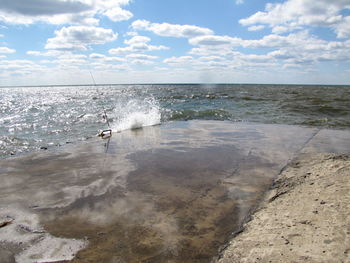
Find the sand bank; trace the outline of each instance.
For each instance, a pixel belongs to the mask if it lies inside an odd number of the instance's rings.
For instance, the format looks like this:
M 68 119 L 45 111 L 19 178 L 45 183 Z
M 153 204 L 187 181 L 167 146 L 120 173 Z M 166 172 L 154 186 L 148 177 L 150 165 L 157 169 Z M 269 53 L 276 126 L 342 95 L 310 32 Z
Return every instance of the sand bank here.
M 350 262 L 350 155 L 324 154 L 309 154 L 301 154 L 282 173 L 275 182 L 271 191 L 267 194 L 266 198 L 258 210 L 253 216 L 251 221 L 246 224 L 242 233 L 238 234 L 224 251 L 219 263 L 246 262 Z

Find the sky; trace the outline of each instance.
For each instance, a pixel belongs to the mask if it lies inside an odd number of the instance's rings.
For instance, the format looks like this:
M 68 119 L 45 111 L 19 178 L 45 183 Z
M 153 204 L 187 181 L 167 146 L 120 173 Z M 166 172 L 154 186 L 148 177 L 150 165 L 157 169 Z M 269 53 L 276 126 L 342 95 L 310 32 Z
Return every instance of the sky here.
M 350 84 L 350 0 L 175 0 L 0 0 L 0 86 L 94 84 L 171 83 L 263 83 L 286 84 Z

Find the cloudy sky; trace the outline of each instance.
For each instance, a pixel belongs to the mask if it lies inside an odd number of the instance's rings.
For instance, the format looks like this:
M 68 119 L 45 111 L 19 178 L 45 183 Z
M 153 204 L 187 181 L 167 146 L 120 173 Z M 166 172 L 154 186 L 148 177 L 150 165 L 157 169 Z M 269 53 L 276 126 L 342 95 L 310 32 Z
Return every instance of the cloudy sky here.
M 0 85 L 92 84 L 91 72 L 97 84 L 112 83 L 233 83 L 350 84 L 350 0 L 159 0 L 0 0 Z

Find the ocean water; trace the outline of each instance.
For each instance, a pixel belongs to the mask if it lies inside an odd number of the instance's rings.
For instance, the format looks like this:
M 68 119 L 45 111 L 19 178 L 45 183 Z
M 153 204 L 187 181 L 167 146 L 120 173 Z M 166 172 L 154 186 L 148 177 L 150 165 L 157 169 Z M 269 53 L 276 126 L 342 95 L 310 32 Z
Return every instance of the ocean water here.
M 170 121 L 201 119 L 202 120 L 218 120 L 238 122 L 249 122 L 298 125 L 310 127 L 345 129 L 350 129 L 350 86 L 259 85 L 234 85 L 230 84 L 210 85 L 176 84 L 178 85 L 112 85 L 90 86 L 62 86 L 20 87 L 0 88 L 0 159 L 29 152 L 42 150 L 88 139 L 95 136 L 99 130 L 109 128 L 104 113 L 105 111 L 110 125 L 114 132 L 160 124 Z

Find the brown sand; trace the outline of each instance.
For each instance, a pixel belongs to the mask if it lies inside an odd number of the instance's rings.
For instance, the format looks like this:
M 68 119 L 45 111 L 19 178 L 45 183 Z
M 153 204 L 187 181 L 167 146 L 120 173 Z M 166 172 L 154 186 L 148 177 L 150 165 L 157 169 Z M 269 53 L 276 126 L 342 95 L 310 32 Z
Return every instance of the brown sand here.
M 217 263 L 248 262 L 338 262 L 350 262 L 350 156 L 330 154 L 303 154 L 293 161 L 284 172 L 280 175 L 258 211 L 253 216 L 252 220 L 245 225 L 244 230 L 234 238 L 223 252 Z

